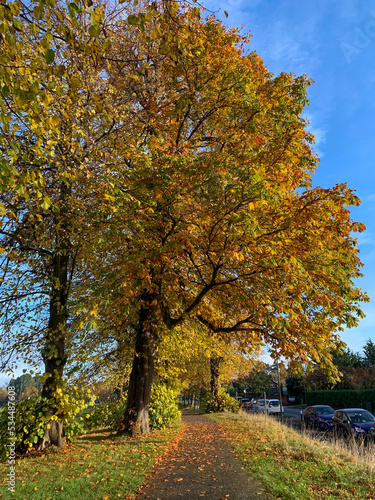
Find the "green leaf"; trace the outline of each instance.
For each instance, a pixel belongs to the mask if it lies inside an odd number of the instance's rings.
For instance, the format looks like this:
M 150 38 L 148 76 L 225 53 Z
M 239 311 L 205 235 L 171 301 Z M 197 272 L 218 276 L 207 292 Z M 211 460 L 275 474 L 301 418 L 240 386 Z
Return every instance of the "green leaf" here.
M 75 12 L 80 13 L 83 11 L 73 2 L 69 4 L 68 7 L 69 14 L 72 19 L 75 20 Z
M 56 76 L 59 77 L 60 77 L 64 76 L 65 72 L 66 69 L 64 65 L 60 65 L 56 66 L 54 71 Z
M 76 3 L 73 2 L 69 4 L 69 6 L 70 8 L 78 13 L 81 13 L 82 12 L 82 8 L 81 10 Z
M 135 15 L 129 15 L 127 21 L 128 19 L 128 23 L 132 25 L 137 25 L 139 21 L 139 18 Z
M 45 53 L 45 57 L 47 64 L 51 64 L 54 60 L 55 56 L 55 52 L 51 49 L 47 49 Z
M 45 210 L 47 210 L 51 205 L 52 204 L 51 201 L 48 196 L 45 196 L 43 200 L 43 203 L 39 206 Z
M 102 47 L 104 51 L 108 50 L 111 46 L 111 42 L 110 39 L 107 38 L 103 41 L 102 46 Z
M 99 25 L 95 24 L 97 25 L 92 25 L 90 26 L 88 32 L 89 30 L 89 35 L 92 37 L 98 37 L 100 33 L 101 30 Z
M 192 10 L 192 12 L 193 16 L 197 18 L 198 19 L 200 19 L 200 11 L 198 7 L 194 7 Z
M 19 31 L 23 31 L 23 27 L 22 22 L 18 19 L 14 19 L 13 21 L 13 25 L 16 30 Z
M 42 20 L 44 16 L 44 9 L 41 5 L 37 5 L 39 6 L 34 7 L 33 12 L 34 15 L 37 20 Z
M 76 76 L 72 76 L 69 81 L 71 87 L 74 88 L 80 88 L 80 87 L 82 84 L 81 80 L 77 77 Z
M 159 49 L 160 54 L 169 54 L 170 52 L 170 48 L 166 45 L 161 45 Z
M 7 98 L 9 96 L 9 92 L 10 92 L 8 87 L 5 84 L 2 88 L 2 93 L 5 98 Z

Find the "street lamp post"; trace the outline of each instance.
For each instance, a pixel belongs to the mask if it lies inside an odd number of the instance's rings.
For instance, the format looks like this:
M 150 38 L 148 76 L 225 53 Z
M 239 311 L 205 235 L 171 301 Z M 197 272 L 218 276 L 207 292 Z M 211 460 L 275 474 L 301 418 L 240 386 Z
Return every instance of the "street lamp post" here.
M 281 384 L 280 375 L 279 362 L 277 358 L 276 362 L 277 368 L 278 387 L 279 393 L 280 409 L 280 413 L 281 423 L 283 423 L 283 410 L 282 395 Z

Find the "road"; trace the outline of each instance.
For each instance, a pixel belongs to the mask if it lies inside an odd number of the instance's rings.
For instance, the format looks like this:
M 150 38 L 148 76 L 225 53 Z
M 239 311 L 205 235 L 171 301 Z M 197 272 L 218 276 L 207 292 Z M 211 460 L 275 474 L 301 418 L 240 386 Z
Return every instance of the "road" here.
M 300 421 L 301 421 L 301 417 L 300 410 L 298 407 L 292 407 L 284 406 L 284 418 L 287 419 L 294 419 Z M 251 410 L 247 410 L 250 412 L 251 412 Z

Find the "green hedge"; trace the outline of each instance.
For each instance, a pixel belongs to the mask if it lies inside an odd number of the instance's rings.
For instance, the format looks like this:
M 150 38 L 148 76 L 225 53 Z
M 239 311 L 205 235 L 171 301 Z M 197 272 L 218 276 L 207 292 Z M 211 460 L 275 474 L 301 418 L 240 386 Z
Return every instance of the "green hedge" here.
M 365 390 L 329 390 L 307 391 L 307 405 L 322 404 L 330 405 L 335 408 L 348 408 L 352 407 L 367 408 L 367 404 L 371 402 L 371 407 L 372 411 L 375 411 L 375 389 L 369 389 Z
M 230 412 L 234 413 L 238 413 L 240 407 L 238 401 L 225 392 L 224 389 L 220 387 L 219 389 L 217 398 L 214 397 L 212 393 L 209 392 L 205 398 L 203 398 L 201 407 L 204 413 Z

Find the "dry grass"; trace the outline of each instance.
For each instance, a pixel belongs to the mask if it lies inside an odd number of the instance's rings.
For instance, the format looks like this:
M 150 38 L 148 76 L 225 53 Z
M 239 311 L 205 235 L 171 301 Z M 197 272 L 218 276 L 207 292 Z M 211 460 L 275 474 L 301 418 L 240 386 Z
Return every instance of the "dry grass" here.
M 375 474 L 375 441 L 367 442 L 361 439 L 357 439 L 353 436 L 345 438 L 341 438 L 334 435 L 333 432 L 319 433 L 302 428 L 301 434 L 305 436 L 309 439 L 313 439 L 314 442 L 319 442 L 322 449 L 334 454 L 353 461 L 361 467 L 365 468 L 370 474 Z
M 313 497 L 321 499 L 333 499 L 338 498 L 355 500 L 375 500 L 375 453 L 374 446 L 368 447 L 352 442 L 346 443 L 340 440 L 313 439 L 310 431 L 300 432 L 277 421 L 273 418 L 266 415 L 228 414 L 217 414 L 209 417 L 222 425 L 231 440 L 239 457 L 250 472 L 265 484 L 275 497 L 291 500 L 309 500 Z

